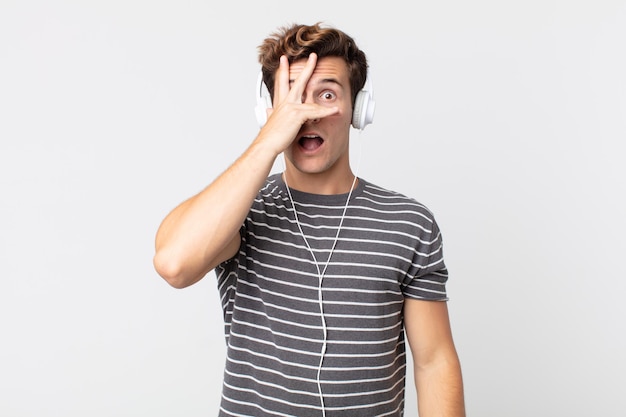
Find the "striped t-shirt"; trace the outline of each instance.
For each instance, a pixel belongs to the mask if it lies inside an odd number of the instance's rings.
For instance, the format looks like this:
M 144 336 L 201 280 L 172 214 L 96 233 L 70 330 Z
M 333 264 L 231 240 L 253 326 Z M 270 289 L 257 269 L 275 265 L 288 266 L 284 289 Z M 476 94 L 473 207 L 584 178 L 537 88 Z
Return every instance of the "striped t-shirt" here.
M 446 300 L 447 271 L 443 260 L 441 235 L 431 212 L 423 205 L 405 196 L 379 187 L 360 178 L 352 193 L 336 245 L 321 280 L 310 247 L 318 263 L 319 271 L 323 271 L 336 236 L 348 195 L 316 195 L 290 190 L 305 240 L 300 232 L 289 195 L 279 173 L 269 177 L 257 196 L 241 229 L 242 242 L 237 256 L 215 268 L 223 308 L 227 348 L 220 416 L 403 416 L 406 362 L 402 310 L 404 297 L 431 300 Z

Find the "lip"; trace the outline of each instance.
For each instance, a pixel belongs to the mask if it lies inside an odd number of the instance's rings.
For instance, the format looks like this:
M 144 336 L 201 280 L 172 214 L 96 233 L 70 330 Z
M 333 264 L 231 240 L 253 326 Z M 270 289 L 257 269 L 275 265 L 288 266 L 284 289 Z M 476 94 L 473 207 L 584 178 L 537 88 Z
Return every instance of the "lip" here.
M 297 146 L 300 151 L 306 154 L 313 154 L 319 151 L 323 146 L 325 142 L 324 137 L 318 132 L 310 131 L 306 131 L 299 134 L 296 141 Z
M 311 130 L 301 130 L 298 134 L 298 138 L 300 138 L 304 136 L 315 136 L 322 137 L 322 135 L 320 132 Z

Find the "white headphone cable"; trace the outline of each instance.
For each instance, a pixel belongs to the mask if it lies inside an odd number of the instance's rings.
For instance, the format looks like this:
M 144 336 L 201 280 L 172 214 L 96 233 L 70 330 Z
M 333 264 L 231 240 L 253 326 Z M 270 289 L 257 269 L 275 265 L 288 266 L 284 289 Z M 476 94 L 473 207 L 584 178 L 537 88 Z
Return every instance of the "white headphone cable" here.
M 323 393 L 321 386 L 321 372 L 324 358 L 327 346 L 327 329 L 323 306 L 323 290 L 322 286 L 323 278 L 338 241 L 338 239 L 349 203 L 358 178 L 358 171 L 360 166 L 362 151 L 360 136 L 362 130 L 359 130 L 359 152 L 354 176 L 342 214 L 333 243 L 323 269 L 321 270 L 315 254 L 310 245 L 302 229 L 301 225 L 292 195 L 286 177 L 286 165 L 283 153 L 283 178 L 294 213 L 294 217 L 300 233 L 304 241 L 306 246 L 312 257 L 318 273 L 318 297 L 323 336 L 323 341 L 320 354 L 320 360 L 317 371 L 317 386 L 321 404 L 322 416 L 326 416 Z

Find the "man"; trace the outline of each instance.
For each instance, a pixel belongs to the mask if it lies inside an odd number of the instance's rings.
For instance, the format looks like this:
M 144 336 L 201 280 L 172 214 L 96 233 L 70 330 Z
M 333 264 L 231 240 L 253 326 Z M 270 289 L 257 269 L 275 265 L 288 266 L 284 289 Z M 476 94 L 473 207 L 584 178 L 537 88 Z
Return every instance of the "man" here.
M 176 289 L 192 285 L 215 268 L 224 314 L 227 348 L 220 416 L 403 416 L 405 381 L 405 332 L 413 358 L 420 416 L 464 416 L 463 388 L 459 362 L 451 334 L 446 302 L 447 271 L 443 261 L 440 232 L 430 210 L 412 199 L 369 183 L 352 172 L 349 159 L 350 124 L 362 129 L 371 120 L 372 109 L 361 101 L 367 74 L 367 59 L 349 35 L 319 24 L 284 27 L 265 40 L 258 50 L 263 75 L 273 106 L 260 112 L 262 128 L 245 152 L 204 190 L 179 205 L 163 220 L 156 237 L 155 269 Z M 275 160 L 282 152 L 286 166 L 283 174 L 270 174 Z

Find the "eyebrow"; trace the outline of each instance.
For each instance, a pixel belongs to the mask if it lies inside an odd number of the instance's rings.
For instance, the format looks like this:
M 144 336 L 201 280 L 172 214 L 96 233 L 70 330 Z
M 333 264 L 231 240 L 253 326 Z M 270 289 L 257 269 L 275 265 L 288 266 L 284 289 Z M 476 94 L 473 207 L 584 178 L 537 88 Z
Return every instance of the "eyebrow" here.
M 332 84 L 336 85 L 340 87 L 344 87 L 343 86 L 339 81 L 338 79 L 334 78 L 325 78 L 320 80 L 316 83 L 321 85 L 326 84 Z M 296 79 L 290 79 L 289 82 L 290 87 Z

